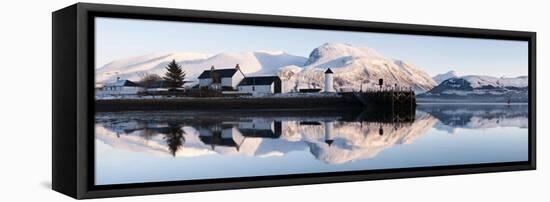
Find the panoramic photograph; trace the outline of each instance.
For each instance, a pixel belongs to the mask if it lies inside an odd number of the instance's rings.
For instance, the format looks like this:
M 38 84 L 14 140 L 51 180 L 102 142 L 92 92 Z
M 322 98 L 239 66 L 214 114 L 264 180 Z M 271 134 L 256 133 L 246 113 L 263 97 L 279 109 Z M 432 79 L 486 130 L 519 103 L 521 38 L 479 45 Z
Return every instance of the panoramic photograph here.
M 95 136 L 94 147 L 95 185 L 108 185 L 320 173 L 515 162 L 528 161 L 528 77 L 528 42 L 522 41 L 399 34 L 256 26 L 97 17 L 95 21 Z

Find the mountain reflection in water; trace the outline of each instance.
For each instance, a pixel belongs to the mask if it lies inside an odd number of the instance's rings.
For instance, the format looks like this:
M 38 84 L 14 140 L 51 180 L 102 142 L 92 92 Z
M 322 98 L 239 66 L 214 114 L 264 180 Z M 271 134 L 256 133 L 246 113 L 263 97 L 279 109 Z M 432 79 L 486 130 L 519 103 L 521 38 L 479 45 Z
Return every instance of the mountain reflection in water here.
M 281 156 L 294 151 L 308 151 L 318 160 L 328 164 L 341 164 L 357 160 L 372 158 L 385 149 L 398 145 L 412 143 L 432 128 L 451 133 L 462 128 L 527 127 L 527 105 L 507 106 L 490 106 L 439 105 L 431 106 L 420 105 L 414 118 L 395 117 L 390 115 L 378 115 L 372 116 L 365 112 L 317 111 L 282 111 L 277 112 L 261 111 L 237 111 L 215 112 L 198 111 L 192 112 L 134 112 L 96 113 L 96 139 L 116 149 L 182 158 L 216 154 L 221 155 L 240 155 L 254 157 L 268 157 Z
M 192 157 L 216 153 L 226 155 L 239 155 L 265 157 L 270 156 L 282 156 L 286 153 L 308 149 L 318 159 L 328 163 L 344 163 L 352 160 L 372 157 L 385 148 L 395 144 L 401 144 L 410 142 L 431 127 L 437 121 L 427 114 L 419 116 L 414 123 L 411 118 L 401 122 L 391 122 L 393 117 L 377 117 L 380 121 L 365 121 L 364 113 L 329 111 L 317 112 L 305 111 L 266 112 L 241 111 L 237 112 L 152 112 L 101 113 L 96 115 L 96 139 L 117 148 L 159 154 L 170 154 L 177 157 Z

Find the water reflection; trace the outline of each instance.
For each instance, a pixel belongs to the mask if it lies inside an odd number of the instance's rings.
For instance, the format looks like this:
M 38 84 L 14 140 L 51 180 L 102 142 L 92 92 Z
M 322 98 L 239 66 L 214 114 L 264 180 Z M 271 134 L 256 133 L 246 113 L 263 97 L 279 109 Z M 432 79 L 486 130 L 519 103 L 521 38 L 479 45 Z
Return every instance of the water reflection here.
M 438 104 L 434 105 L 419 105 L 416 109 L 428 113 L 440 121 L 435 126 L 437 129 L 446 131 L 455 135 L 459 129 L 477 129 L 503 127 L 528 128 L 528 105 L 524 104 L 510 105 L 485 105 L 481 104 L 477 105 L 466 105 L 444 104 Z
M 96 184 L 109 184 L 251 176 L 317 172 L 375 169 L 519 161 L 527 159 L 527 137 L 528 115 L 526 105 L 419 105 L 414 115 L 376 114 L 368 112 L 340 111 L 229 111 L 131 112 L 97 113 L 95 119 L 96 157 Z
M 224 155 L 240 155 L 264 157 L 269 156 L 280 156 L 293 151 L 309 150 L 315 158 L 327 163 L 336 164 L 372 157 L 382 150 L 395 144 L 409 143 L 425 132 L 435 124 L 436 119 L 425 113 L 418 115 L 415 122 L 413 117 L 378 114 L 374 116 L 365 116 L 366 112 L 315 111 L 257 112 L 251 111 L 242 111 L 238 112 L 148 112 L 98 113 L 96 117 L 96 139 L 114 147 L 136 151 L 154 153 L 167 153 L 173 156 L 192 157 L 216 153 Z

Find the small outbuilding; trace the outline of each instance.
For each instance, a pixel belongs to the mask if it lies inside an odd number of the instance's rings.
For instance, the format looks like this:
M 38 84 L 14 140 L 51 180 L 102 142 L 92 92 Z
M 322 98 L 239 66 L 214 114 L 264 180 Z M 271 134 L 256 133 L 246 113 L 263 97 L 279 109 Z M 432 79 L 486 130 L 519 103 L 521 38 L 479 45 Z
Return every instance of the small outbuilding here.
M 254 95 L 257 94 L 268 94 L 281 93 L 281 92 L 282 87 L 281 80 L 278 76 L 260 76 L 258 77 L 247 77 L 242 80 L 238 85 L 238 91 L 244 93 L 249 93 Z
M 104 85 L 101 91 L 102 95 L 107 96 L 121 96 L 136 95 L 139 93 L 145 91 L 142 87 L 135 83 L 129 80 L 117 79 L 118 80 L 112 83 L 108 83 Z

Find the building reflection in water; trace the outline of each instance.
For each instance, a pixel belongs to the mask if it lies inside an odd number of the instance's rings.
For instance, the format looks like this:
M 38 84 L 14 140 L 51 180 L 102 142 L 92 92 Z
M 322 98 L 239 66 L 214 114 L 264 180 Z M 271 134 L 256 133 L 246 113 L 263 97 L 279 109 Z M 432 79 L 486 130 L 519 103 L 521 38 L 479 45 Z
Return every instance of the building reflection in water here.
M 385 149 L 395 145 L 412 143 L 432 128 L 456 127 L 457 123 L 447 119 L 457 119 L 450 115 L 446 116 L 446 109 L 427 111 L 420 110 L 411 117 L 395 117 L 391 115 L 378 115 L 370 116 L 364 113 L 348 112 L 278 112 L 268 113 L 262 112 L 216 113 L 212 112 L 196 113 L 105 113 L 96 115 L 96 139 L 110 145 L 114 148 L 163 155 L 170 155 L 176 157 L 195 157 L 214 154 L 223 155 L 240 155 L 260 157 L 282 156 L 293 151 L 308 151 L 317 159 L 328 164 L 340 164 L 362 159 L 372 158 Z M 484 127 L 483 123 L 492 121 L 496 117 L 498 123 L 522 123 L 523 114 L 511 111 L 512 118 L 520 120 L 508 121 L 506 115 L 500 114 L 488 117 L 482 117 L 488 114 L 496 114 L 495 110 L 485 113 L 474 112 L 460 115 L 467 121 L 462 121 L 460 126 L 477 127 Z

